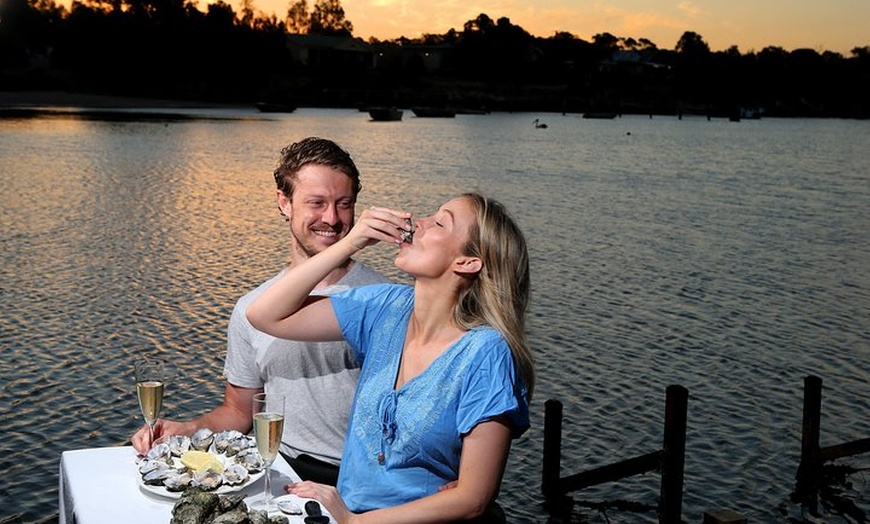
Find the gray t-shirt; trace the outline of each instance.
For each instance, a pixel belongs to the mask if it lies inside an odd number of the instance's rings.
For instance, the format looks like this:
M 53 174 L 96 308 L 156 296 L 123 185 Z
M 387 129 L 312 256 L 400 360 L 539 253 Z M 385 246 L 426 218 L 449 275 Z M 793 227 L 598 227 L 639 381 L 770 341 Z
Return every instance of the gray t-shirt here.
M 264 388 L 266 393 L 279 394 L 286 396 L 285 419 L 281 451 L 292 457 L 304 454 L 335 465 L 340 463 L 350 410 L 359 374 L 359 365 L 344 342 L 309 343 L 279 339 L 255 329 L 246 318 L 246 307 L 269 286 L 282 275 L 283 271 L 244 296 L 236 303 L 229 323 L 227 353 L 224 368 L 224 377 L 233 385 L 246 388 Z M 347 274 L 334 285 L 314 291 L 315 295 L 328 295 L 356 286 L 390 282 L 387 278 L 361 262 L 355 262 Z

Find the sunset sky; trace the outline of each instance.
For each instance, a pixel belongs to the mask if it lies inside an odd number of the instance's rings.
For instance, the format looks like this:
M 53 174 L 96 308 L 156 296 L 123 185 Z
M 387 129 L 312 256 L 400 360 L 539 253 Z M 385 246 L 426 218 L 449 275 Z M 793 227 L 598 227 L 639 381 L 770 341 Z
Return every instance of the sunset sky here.
M 699 33 L 713 51 L 722 51 L 736 44 L 742 54 L 769 46 L 781 47 L 788 51 L 799 48 L 838 52 L 848 57 L 852 48 L 870 45 L 870 0 L 674 0 L 665 2 L 657 0 L 341 0 L 347 19 L 352 22 L 355 36 L 367 39 L 372 36 L 382 40 L 403 36 L 414 38 L 426 33 L 443 34 L 452 28 L 460 30 L 465 22 L 485 13 L 494 20 L 505 17 L 535 36 L 549 37 L 560 30 L 586 40 L 599 33 L 608 32 L 618 37 L 647 38 L 661 48 L 672 49 L 685 30 Z M 254 9 L 283 19 L 291 0 L 254 0 Z M 228 0 L 237 9 L 239 0 Z M 309 9 L 317 1 L 308 0 Z

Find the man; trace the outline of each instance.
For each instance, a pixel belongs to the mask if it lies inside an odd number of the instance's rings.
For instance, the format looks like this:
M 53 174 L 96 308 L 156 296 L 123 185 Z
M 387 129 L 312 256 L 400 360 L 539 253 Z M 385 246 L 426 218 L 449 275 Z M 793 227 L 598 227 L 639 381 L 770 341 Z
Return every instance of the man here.
M 259 392 L 286 395 L 287 413 L 281 447 L 282 455 L 302 478 L 332 485 L 336 483 L 350 408 L 360 370 L 344 342 L 307 343 L 278 339 L 256 330 L 246 319 L 245 309 L 259 294 L 281 275 L 283 271 L 240 299 L 235 306 L 229 323 L 227 352 L 224 373 L 227 380 L 223 404 L 195 419 L 187 421 L 158 420 L 154 430 L 154 438 L 171 434 L 191 434 L 198 428 L 206 427 L 216 431 L 233 428 L 247 434 L 252 428 L 252 397 Z M 361 187 L 358 171 L 349 154 L 332 141 L 310 137 L 282 149 L 280 163 L 274 174 L 278 207 L 289 222 L 291 235 L 291 267 L 325 249 L 346 235 L 353 225 L 355 203 Z M 354 286 L 387 282 L 387 278 L 362 263 L 352 260 L 327 275 L 318 285 L 313 294 L 327 295 Z M 131 439 L 133 445 L 142 454 L 152 446 L 147 426 L 143 426 Z

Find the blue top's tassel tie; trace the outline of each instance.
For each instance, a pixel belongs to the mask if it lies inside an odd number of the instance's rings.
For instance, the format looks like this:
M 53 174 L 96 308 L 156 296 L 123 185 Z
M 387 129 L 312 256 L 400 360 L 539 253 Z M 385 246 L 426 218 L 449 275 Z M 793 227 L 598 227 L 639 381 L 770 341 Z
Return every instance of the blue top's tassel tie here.
M 395 419 L 396 411 L 396 392 L 394 391 L 383 397 L 379 407 L 382 415 L 382 425 L 381 450 L 377 458 L 379 464 L 385 464 L 385 457 L 386 447 L 394 442 L 396 434 L 397 427 Z

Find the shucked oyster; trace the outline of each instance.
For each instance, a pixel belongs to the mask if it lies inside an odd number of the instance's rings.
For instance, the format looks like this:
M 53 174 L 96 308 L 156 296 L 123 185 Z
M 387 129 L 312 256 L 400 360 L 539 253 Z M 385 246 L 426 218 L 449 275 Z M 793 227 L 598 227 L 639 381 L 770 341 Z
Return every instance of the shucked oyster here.
M 196 450 L 203 451 L 207 451 L 214 440 L 214 433 L 209 428 L 201 428 L 195 432 L 190 438 L 191 447 Z
M 176 471 L 164 463 L 164 465 L 150 470 L 142 475 L 143 482 L 148 485 L 163 485 L 166 478 L 173 474 Z
M 235 462 L 241 464 L 247 469 L 249 473 L 256 473 L 264 468 L 263 462 L 256 448 L 249 448 L 242 451 L 235 456 Z
M 233 463 L 226 468 L 223 473 L 223 480 L 225 484 L 232 486 L 244 483 L 249 477 L 249 473 L 247 469 L 244 465 L 237 463 Z
M 215 451 L 218 453 L 225 453 L 230 445 L 236 440 L 244 436 L 240 431 L 234 430 L 227 430 L 218 432 L 214 436 Z
M 191 471 L 186 471 L 172 470 L 163 480 L 163 484 L 167 491 L 174 492 L 178 492 L 183 491 L 189 487 L 192 483 L 194 475 Z
M 142 459 L 138 464 L 140 465 L 138 467 L 140 474 L 145 474 L 156 469 L 163 468 L 167 468 L 170 466 L 167 462 L 156 460 Z
M 409 218 L 407 221 L 408 230 L 403 230 L 405 229 L 400 230 L 401 234 L 401 242 L 408 243 L 412 243 L 413 239 L 414 231 L 412 223 Z
M 228 457 L 233 457 L 244 450 L 256 447 L 256 442 L 254 438 L 244 435 L 229 443 L 229 444 L 224 454 Z
M 220 473 L 209 469 L 202 473 L 194 476 L 194 477 L 191 483 L 192 486 L 197 486 L 209 491 L 214 490 L 221 486 L 223 482 L 223 475 Z
M 160 461 L 168 463 L 172 461 L 170 446 L 164 442 L 156 444 L 146 453 L 144 458 L 148 461 Z
M 171 435 L 166 439 L 166 443 L 169 447 L 169 450 L 172 456 L 179 457 L 191 448 L 191 438 L 185 435 Z

